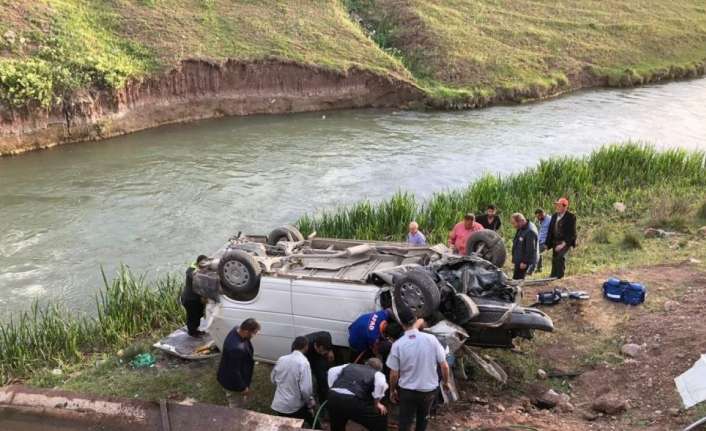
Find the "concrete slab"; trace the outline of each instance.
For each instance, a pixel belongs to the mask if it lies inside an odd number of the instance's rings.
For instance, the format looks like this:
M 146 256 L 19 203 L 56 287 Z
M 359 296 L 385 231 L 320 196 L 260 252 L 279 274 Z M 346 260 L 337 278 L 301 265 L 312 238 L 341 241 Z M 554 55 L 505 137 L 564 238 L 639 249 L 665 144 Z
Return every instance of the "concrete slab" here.
M 99 431 L 205 431 L 234 431 L 238 430 L 281 431 L 299 429 L 302 424 L 301 420 L 278 417 L 241 409 L 205 404 L 183 405 L 177 403 L 164 401 L 160 403 L 138 400 L 88 396 L 62 391 L 36 389 L 17 385 L 0 388 L 0 429 L 4 431 L 76 431 L 80 430 Z

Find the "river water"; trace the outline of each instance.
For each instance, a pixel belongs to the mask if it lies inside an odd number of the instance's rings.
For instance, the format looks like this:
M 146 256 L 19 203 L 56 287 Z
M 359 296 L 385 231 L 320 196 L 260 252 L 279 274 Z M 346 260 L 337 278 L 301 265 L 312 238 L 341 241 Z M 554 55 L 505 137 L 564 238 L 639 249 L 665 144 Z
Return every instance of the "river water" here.
M 160 128 L 96 143 L 75 144 L 0 160 L 0 318 L 27 307 L 32 299 L 60 300 L 77 310 L 89 310 L 101 282 L 100 267 L 112 274 L 120 262 L 152 277 L 181 269 L 198 254 L 214 250 L 238 230 L 262 234 L 281 224 L 295 221 L 301 214 L 369 198 L 377 201 L 399 190 L 410 190 L 425 198 L 436 191 L 463 186 L 485 172 L 508 174 L 535 164 L 541 158 L 559 155 L 582 155 L 606 143 L 630 139 L 650 142 L 659 147 L 706 149 L 706 79 L 624 90 L 603 90 L 582 92 L 540 103 L 452 113 L 365 110 L 223 119 Z

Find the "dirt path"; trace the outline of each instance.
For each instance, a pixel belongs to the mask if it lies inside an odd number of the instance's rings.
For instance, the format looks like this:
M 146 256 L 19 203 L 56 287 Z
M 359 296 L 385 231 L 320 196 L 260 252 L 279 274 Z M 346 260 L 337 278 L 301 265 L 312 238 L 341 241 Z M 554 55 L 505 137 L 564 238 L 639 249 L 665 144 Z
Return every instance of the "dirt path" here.
M 693 421 L 703 409 L 695 408 L 684 413 L 673 379 L 692 366 L 702 353 L 706 353 L 706 324 L 702 323 L 706 306 L 706 273 L 691 264 L 661 265 L 633 269 L 613 274 L 603 273 L 566 279 L 555 286 L 587 291 L 592 295 L 590 300 L 579 304 L 566 302 L 545 309 L 555 321 L 556 333 L 538 337 L 534 343 L 521 346 L 549 371 L 567 372 L 579 370 L 583 373 L 575 378 L 554 378 L 524 382 L 523 388 L 485 393 L 470 381 L 466 385 L 472 399 L 477 396 L 476 402 L 461 402 L 437 418 L 435 429 L 510 430 L 624 430 L 628 429 L 663 430 L 681 429 Z M 649 287 L 648 301 L 641 306 L 631 307 L 609 302 L 602 298 L 600 287 L 604 279 L 614 275 L 624 279 L 641 281 Z M 568 394 L 572 408 L 541 410 L 533 406 L 531 398 L 550 388 Z M 613 416 L 597 414 L 590 409 L 595 400 L 606 396 L 628 402 L 627 412 Z M 626 342 L 643 346 L 638 356 L 628 357 L 620 353 L 620 349 Z M 526 289 L 525 302 L 530 302 L 537 292 L 548 287 Z M 508 369 L 512 377 L 518 370 Z

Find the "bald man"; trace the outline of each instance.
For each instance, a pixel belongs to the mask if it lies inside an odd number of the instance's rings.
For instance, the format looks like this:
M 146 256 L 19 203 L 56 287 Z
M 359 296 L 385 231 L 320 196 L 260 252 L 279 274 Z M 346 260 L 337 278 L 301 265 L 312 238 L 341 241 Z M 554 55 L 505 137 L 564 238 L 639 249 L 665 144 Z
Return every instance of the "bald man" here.
M 419 231 L 419 227 L 417 222 L 411 221 L 408 227 L 408 237 L 407 241 L 409 245 L 414 246 L 424 246 L 427 244 L 426 239 L 422 232 Z

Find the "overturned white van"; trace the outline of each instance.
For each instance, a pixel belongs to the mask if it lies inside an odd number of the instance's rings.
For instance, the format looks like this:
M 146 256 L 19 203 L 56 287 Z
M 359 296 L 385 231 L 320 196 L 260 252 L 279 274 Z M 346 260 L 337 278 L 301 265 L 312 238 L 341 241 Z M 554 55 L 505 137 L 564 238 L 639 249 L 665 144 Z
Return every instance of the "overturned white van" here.
M 504 245 L 489 230 L 469 240 L 470 256 L 456 256 L 443 245 L 428 247 L 414 247 L 401 243 L 310 238 L 306 239 L 292 226 L 276 229 L 267 236 L 237 235 L 232 238 L 208 260 L 202 263 L 194 275 L 194 289 L 212 302 L 207 309 L 208 329 L 219 348 L 230 330 L 251 316 L 261 322 L 262 330 L 254 342 L 257 358 L 271 362 L 289 351 L 294 336 L 320 331 L 330 331 L 335 346 L 348 347 L 348 326 L 361 314 L 383 308 L 391 308 L 395 314 L 400 306 L 410 307 L 419 317 L 423 317 L 432 325 L 443 320 L 448 320 L 464 328 L 469 336 L 466 342 L 471 345 L 498 347 L 511 347 L 515 337 L 531 338 L 534 330 L 553 331 L 553 322 L 541 311 L 520 306 L 521 288 L 519 284 L 508 279 L 498 267 L 478 255 L 504 260 Z

